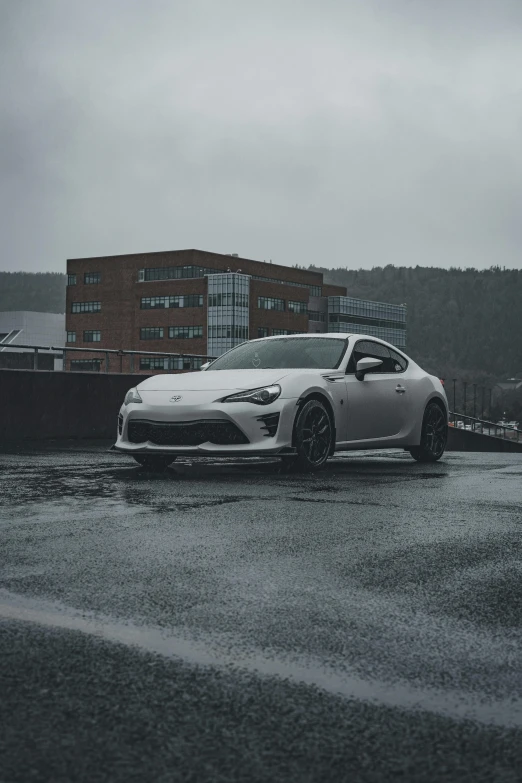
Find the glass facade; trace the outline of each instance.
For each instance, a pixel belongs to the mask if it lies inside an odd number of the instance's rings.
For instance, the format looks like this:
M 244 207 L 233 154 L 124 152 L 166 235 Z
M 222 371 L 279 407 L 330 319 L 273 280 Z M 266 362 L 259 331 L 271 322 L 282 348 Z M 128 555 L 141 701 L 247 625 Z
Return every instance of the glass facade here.
M 212 273 L 208 278 L 208 331 L 207 352 L 209 356 L 218 356 L 233 347 L 249 339 L 249 314 L 250 276 L 237 273 L 226 273 L 218 274 Z
M 350 297 L 328 297 L 328 332 L 335 332 L 368 334 L 382 339 L 404 349 L 406 345 L 406 320 L 407 310 L 405 305 L 400 305 L 357 299 Z

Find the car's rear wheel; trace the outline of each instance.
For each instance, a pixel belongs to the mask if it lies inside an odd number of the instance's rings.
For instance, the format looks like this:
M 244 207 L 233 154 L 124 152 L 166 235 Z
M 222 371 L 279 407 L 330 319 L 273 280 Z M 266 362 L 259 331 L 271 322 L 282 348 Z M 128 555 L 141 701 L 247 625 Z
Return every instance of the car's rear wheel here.
M 410 449 L 410 453 L 413 458 L 420 462 L 434 462 L 441 458 L 445 450 L 446 446 L 448 430 L 447 417 L 440 406 L 437 403 L 433 402 L 427 405 L 424 415 L 421 434 L 421 441 L 419 445 Z
M 145 469 L 158 472 L 164 471 L 176 458 L 175 456 L 157 455 L 133 455 L 134 460 Z
M 294 443 L 296 454 L 292 464 L 294 468 L 308 472 L 318 470 L 324 466 L 331 452 L 333 435 L 333 427 L 330 416 L 323 403 L 316 399 L 312 399 L 305 403 L 298 413 L 294 427 Z

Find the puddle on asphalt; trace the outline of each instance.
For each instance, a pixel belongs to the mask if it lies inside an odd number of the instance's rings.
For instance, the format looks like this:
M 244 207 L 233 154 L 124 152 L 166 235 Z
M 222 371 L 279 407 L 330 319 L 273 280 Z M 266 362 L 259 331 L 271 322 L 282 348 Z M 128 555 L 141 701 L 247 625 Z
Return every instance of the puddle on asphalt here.
M 515 698 L 492 700 L 467 692 L 452 690 L 443 691 L 428 687 L 417 687 L 408 683 L 392 684 L 373 679 L 364 679 L 344 665 L 336 668 L 322 660 L 300 655 L 286 656 L 280 652 L 270 652 L 246 647 L 243 638 L 215 634 L 191 638 L 184 629 L 172 629 L 170 633 L 161 628 L 139 626 L 86 612 L 79 612 L 61 604 L 35 600 L 0 589 L 0 619 L 25 622 L 55 630 L 79 632 L 109 642 L 179 660 L 191 665 L 220 668 L 238 674 L 242 672 L 265 677 L 274 677 L 298 684 L 304 684 L 347 699 L 362 701 L 376 705 L 431 713 L 458 720 L 471 720 L 485 725 L 522 728 L 522 703 Z

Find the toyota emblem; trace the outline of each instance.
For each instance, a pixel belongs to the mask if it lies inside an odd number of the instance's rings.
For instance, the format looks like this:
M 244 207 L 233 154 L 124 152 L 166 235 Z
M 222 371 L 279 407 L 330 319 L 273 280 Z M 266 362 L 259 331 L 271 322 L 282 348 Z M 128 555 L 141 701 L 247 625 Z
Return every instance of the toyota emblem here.
M 182 396 L 173 396 L 170 398 L 170 402 L 174 403 L 179 401 L 182 400 Z

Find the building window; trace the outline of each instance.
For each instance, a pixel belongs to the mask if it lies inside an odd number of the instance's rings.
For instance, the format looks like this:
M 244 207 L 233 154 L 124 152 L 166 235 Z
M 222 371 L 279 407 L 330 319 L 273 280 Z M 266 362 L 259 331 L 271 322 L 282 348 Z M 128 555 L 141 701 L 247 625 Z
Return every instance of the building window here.
M 285 311 L 285 300 L 276 298 L 266 297 L 258 297 L 258 308 L 268 310 L 272 310 Z
M 232 338 L 244 340 L 248 340 L 248 326 L 244 325 L 223 325 L 208 326 L 208 338 Z
M 138 278 L 139 282 L 170 279 L 197 278 L 201 278 L 208 274 L 215 274 L 221 272 L 221 270 L 190 265 L 188 266 L 167 267 L 157 268 L 147 268 L 139 271 Z
M 249 307 L 249 297 L 247 293 L 232 292 L 218 293 L 209 294 L 208 299 L 208 306 L 211 307 L 227 306 L 244 307 Z
M 275 336 L 288 335 L 303 334 L 303 332 L 302 331 L 298 331 L 282 329 L 273 329 L 272 331 L 272 335 Z
M 84 284 L 97 284 L 101 282 L 101 273 L 97 272 L 88 272 L 84 274 Z
M 69 286 L 76 285 L 77 279 L 76 274 L 68 274 L 67 277 L 67 286 Z
M 93 330 L 83 331 L 83 342 L 101 342 L 101 331 Z
M 258 330 L 258 338 L 262 338 L 270 336 L 269 335 L 269 329 L 266 327 L 259 327 Z
M 84 360 L 71 360 L 70 365 L 70 369 L 74 371 L 86 371 L 99 372 L 101 365 L 101 359 L 86 359 Z
M 162 339 L 164 335 L 164 329 L 161 327 L 141 327 L 140 330 L 140 340 L 153 340 Z
M 169 327 L 169 338 L 182 339 L 186 339 L 199 338 L 203 336 L 203 330 L 202 326 L 175 326 L 173 327 Z
M 140 359 L 140 370 L 168 370 L 168 358 L 156 357 L 145 357 Z
M 316 321 L 325 322 L 326 318 L 326 314 L 323 312 L 317 311 L 313 311 L 309 310 L 308 312 L 308 316 L 310 320 Z
M 66 342 L 71 343 L 75 343 L 76 341 L 76 332 L 74 331 L 67 331 L 67 337 Z
M 141 309 L 156 309 L 173 308 L 198 307 L 203 305 L 203 295 L 177 295 L 173 296 L 167 296 L 145 297 L 141 298 Z
M 318 297 L 322 297 L 322 290 L 321 286 L 309 285 L 310 295 Z
M 287 310 L 294 313 L 299 314 L 307 314 L 307 302 L 301 301 L 295 301 L 289 300 L 287 303 Z
M 101 312 L 101 302 L 97 301 L 92 301 L 90 302 L 73 302 L 71 306 L 71 313 L 86 313 Z

